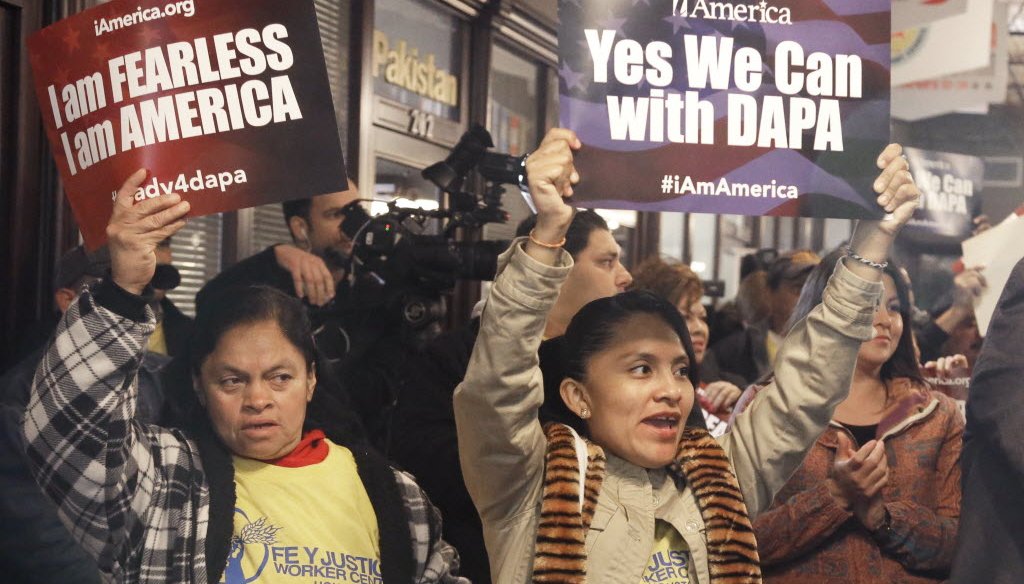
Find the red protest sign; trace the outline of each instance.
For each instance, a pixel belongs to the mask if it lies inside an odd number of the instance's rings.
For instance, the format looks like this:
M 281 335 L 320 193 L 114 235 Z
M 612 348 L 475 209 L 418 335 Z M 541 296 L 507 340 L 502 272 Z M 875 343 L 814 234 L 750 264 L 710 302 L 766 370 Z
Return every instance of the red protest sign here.
M 66 191 L 87 244 L 93 248 L 103 243 L 114 192 L 130 174 L 142 166 L 150 172 L 136 199 L 178 192 L 191 203 L 191 215 L 202 215 L 347 189 L 346 177 L 313 0 L 292 0 L 285 9 L 280 0 L 115 0 L 72 16 L 36 33 L 27 43 L 43 120 Z

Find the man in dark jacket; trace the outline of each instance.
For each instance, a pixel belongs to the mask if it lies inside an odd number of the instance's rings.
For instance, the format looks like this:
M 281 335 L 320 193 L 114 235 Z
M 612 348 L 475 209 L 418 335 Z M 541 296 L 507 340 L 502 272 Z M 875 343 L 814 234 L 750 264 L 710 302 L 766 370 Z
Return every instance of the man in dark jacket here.
M 335 296 L 337 287 L 341 284 L 353 243 L 340 229 L 345 217 L 344 207 L 361 198 L 356 184 L 350 180 L 348 190 L 285 202 L 282 206 L 285 220 L 293 240 L 293 244 L 281 244 L 270 247 L 229 267 L 205 285 L 196 296 L 197 309 L 212 296 L 238 286 L 266 285 L 306 300 L 313 306 L 324 306 Z
M 1024 491 L 1024 360 L 1021 349 L 1024 345 L 1024 259 L 1015 267 L 1003 291 L 992 319 L 974 373 L 967 399 L 967 422 L 961 463 L 963 487 L 958 541 L 951 581 L 956 584 L 1018 584 L 1024 581 Z
M 32 380 L 45 346 L 41 346 L 0 377 L 0 525 L 4 526 L 0 531 L 0 581 L 24 584 L 99 584 L 100 578 L 96 563 L 71 535 L 59 518 L 54 504 L 46 497 L 28 470 L 25 451 L 26 447 L 21 428 L 21 420 L 29 399 Z M 105 248 L 89 254 L 81 245 L 63 255 L 58 265 L 55 281 L 54 302 L 61 313 L 65 312 L 83 287 L 101 278 L 110 267 L 110 260 Z M 161 411 L 162 394 L 157 371 L 169 360 L 165 356 L 147 353 L 139 373 L 139 420 L 155 424 Z

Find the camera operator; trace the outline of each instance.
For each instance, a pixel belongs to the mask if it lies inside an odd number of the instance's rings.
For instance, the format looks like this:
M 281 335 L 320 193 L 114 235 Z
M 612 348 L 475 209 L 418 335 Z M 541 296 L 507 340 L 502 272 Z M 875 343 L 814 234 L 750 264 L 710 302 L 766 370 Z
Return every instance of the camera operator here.
M 284 217 L 294 243 L 275 245 L 226 269 L 203 287 L 196 297 L 197 309 L 205 302 L 231 288 L 255 285 L 267 285 L 304 300 L 314 306 L 323 306 L 332 300 L 339 291 L 347 292 L 346 274 L 353 243 L 339 228 L 345 217 L 344 208 L 361 197 L 356 184 L 349 179 L 348 190 L 315 196 L 311 198 L 283 202 Z

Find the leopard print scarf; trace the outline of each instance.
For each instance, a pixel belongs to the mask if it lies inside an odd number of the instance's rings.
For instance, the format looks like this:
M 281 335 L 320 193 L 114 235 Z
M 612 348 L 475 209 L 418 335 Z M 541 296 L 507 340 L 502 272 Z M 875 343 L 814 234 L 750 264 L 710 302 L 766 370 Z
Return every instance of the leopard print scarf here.
M 584 584 L 586 580 L 586 534 L 592 520 L 605 473 L 605 455 L 600 447 L 585 441 L 587 462 L 582 497 L 580 491 L 580 462 L 577 451 L 578 436 L 567 426 L 553 423 L 544 426 L 548 444 L 546 454 L 542 506 L 536 541 L 533 582 L 547 584 Z M 684 479 L 693 491 L 706 528 L 707 550 L 711 584 L 758 584 L 762 580 L 755 538 L 739 486 L 727 456 L 719 444 L 702 428 L 684 428 L 676 459 L 669 469 Z

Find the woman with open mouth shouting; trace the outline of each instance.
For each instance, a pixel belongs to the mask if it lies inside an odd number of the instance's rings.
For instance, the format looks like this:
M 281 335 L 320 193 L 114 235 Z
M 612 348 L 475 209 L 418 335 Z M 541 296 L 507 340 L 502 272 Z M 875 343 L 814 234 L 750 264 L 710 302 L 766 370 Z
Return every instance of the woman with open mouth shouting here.
M 583 147 L 574 132 L 554 128 L 527 161 L 528 184 L 539 214 L 531 236 L 515 241 L 499 261 L 499 270 L 482 316 L 480 331 L 466 377 L 454 395 L 461 461 L 467 486 L 482 517 L 493 577 L 498 584 L 537 582 L 595 582 L 600 584 L 761 582 L 759 561 L 750 518 L 765 509 L 827 425 L 837 404 L 846 398 L 861 342 L 871 338 L 874 312 L 882 292 L 880 268 L 899 229 L 910 219 L 920 196 L 897 145 L 889 145 L 878 158 L 877 203 L 890 214 L 882 221 L 862 221 L 856 230 L 851 252 L 837 267 L 819 305 L 789 335 L 776 360 L 776 391 L 763 391 L 732 431 L 716 441 L 705 429 L 687 424 L 694 400 L 695 358 L 685 324 L 675 306 L 648 293 L 630 292 L 592 302 L 575 315 L 566 332 L 561 398 L 580 419 L 574 426 L 541 423 L 537 416 L 544 394 L 537 356 L 548 312 L 573 261 L 560 247 L 574 210 L 566 201 L 581 178 L 573 166 L 573 151 Z

